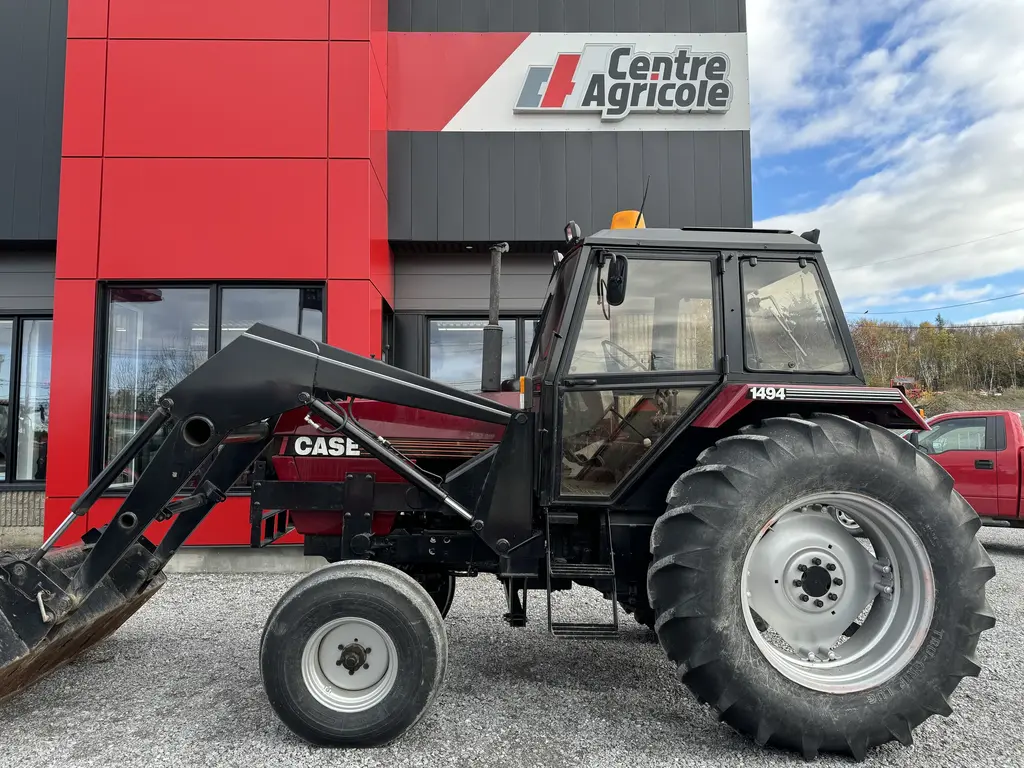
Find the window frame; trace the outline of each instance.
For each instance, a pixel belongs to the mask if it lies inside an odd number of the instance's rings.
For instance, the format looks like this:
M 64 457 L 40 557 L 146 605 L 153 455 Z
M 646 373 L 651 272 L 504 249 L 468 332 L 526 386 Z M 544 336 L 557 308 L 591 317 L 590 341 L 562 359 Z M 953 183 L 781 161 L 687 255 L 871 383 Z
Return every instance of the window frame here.
M 487 311 L 457 310 L 440 313 L 433 312 L 423 313 L 422 334 L 420 342 L 424 351 L 423 360 L 423 375 L 431 379 L 430 331 L 432 322 L 457 321 L 482 321 L 486 323 L 488 319 Z M 537 322 L 541 319 L 539 312 L 526 312 L 504 311 L 499 313 L 499 321 L 516 321 L 516 377 L 523 376 L 528 362 L 530 349 L 524 349 L 525 328 L 527 322 Z
M 985 430 L 984 435 L 984 446 L 980 448 L 953 448 L 936 453 L 926 452 L 927 456 L 941 456 L 952 453 L 966 453 L 984 451 L 996 451 L 996 427 L 993 417 L 984 415 L 970 416 L 953 416 L 938 422 L 932 429 L 932 434 L 943 426 L 951 425 L 947 432 L 951 432 L 959 428 L 963 428 L 962 422 L 982 422 Z
M 13 321 L 12 335 L 11 388 L 8 396 L 11 422 L 16 423 L 17 411 L 20 407 L 20 401 L 23 328 L 26 321 L 48 320 L 53 323 L 53 310 L 20 310 L 12 313 L 0 312 L 0 322 Z M 14 480 L 15 471 L 5 469 L 4 479 L 0 480 L 0 492 L 29 490 L 38 491 L 45 489 L 46 480 Z M 16 430 L 9 430 L 3 446 L 6 451 L 8 467 L 17 467 L 17 447 Z
M 112 290 L 133 289 L 207 289 L 209 293 L 208 334 L 208 358 L 219 351 L 222 314 L 223 293 L 224 289 L 299 289 L 317 288 L 322 291 L 323 299 L 321 338 L 327 340 L 328 285 L 326 281 L 246 280 L 193 281 L 189 280 L 148 280 L 144 281 L 103 281 L 98 284 L 94 348 L 97 353 L 94 358 L 91 431 L 89 451 L 89 469 L 90 483 L 103 469 L 105 436 L 105 406 L 107 393 L 108 329 L 110 318 L 110 295 Z M 103 495 L 113 497 L 125 497 L 131 488 L 107 489 Z M 251 490 L 231 487 L 226 493 L 230 496 L 248 496 Z

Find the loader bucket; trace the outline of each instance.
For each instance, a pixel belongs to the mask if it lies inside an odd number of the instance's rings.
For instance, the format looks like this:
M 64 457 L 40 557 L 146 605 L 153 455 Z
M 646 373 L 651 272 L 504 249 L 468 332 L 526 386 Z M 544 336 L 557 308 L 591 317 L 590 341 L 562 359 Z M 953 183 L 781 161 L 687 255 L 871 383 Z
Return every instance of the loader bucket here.
M 97 644 L 117 629 L 145 604 L 167 580 L 162 571 L 151 578 L 139 567 L 151 554 L 144 538 L 133 547 L 78 607 L 69 613 L 63 622 L 50 621 L 44 634 L 40 633 L 40 608 L 14 590 L 15 577 L 3 576 L 17 566 L 17 558 L 0 554 L 0 566 L 10 566 L 4 571 L 0 571 L 0 701 L 28 687 Z M 59 585 L 67 583 L 84 560 L 89 546 L 79 542 L 73 546 L 51 552 L 37 564 L 38 569 Z M 26 567 L 30 579 L 34 572 Z

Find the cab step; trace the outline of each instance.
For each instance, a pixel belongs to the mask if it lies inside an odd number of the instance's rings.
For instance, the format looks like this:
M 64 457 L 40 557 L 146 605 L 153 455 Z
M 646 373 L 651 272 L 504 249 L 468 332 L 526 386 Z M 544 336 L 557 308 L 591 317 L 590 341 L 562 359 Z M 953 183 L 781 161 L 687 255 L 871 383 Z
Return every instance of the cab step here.
M 552 636 L 567 639 L 609 639 L 617 637 L 619 632 L 618 603 L 616 599 L 611 599 L 612 623 L 570 623 L 554 621 L 552 609 L 552 579 L 569 579 L 575 581 L 585 581 L 593 579 L 611 580 L 610 595 L 616 595 L 614 551 L 612 544 L 612 533 L 609 511 L 604 512 L 604 534 L 601 538 L 601 563 L 569 563 L 552 561 L 550 546 L 552 525 L 577 523 L 576 513 L 549 514 L 546 520 L 546 531 L 548 546 L 546 561 L 547 569 L 547 607 L 549 632 Z
M 610 624 L 589 624 L 555 623 L 550 625 L 551 634 L 556 637 L 571 639 L 610 639 L 618 636 L 618 626 L 617 622 Z
M 575 579 L 606 578 L 614 577 L 615 573 L 613 565 L 604 564 L 577 563 L 552 563 L 549 570 L 550 576 L 557 577 Z

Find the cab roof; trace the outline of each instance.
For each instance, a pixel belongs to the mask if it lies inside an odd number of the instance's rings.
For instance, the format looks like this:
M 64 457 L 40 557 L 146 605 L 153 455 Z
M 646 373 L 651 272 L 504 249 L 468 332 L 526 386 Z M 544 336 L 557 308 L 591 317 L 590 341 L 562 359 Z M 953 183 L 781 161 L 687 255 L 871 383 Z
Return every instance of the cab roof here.
M 717 250 L 809 252 L 821 253 L 820 245 L 809 241 L 788 230 L 780 230 L 741 228 L 707 228 L 689 227 L 685 228 L 657 228 L 611 229 L 601 230 L 585 238 L 584 243 L 590 245 L 617 247 L 655 247 L 689 249 Z

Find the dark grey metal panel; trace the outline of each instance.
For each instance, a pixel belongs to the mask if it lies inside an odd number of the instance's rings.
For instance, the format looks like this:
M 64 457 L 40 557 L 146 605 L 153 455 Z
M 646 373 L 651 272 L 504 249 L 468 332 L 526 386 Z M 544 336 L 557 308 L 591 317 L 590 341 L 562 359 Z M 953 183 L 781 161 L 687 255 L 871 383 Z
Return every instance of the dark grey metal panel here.
M 405 370 L 418 373 L 425 370 L 424 350 L 425 328 L 426 319 L 424 315 L 396 313 L 394 317 L 395 327 L 395 365 Z
M 616 210 L 639 209 L 643 193 L 643 147 L 642 132 L 623 132 L 616 135 L 617 141 L 617 182 L 616 189 L 618 194 Z
M 440 241 L 458 241 L 464 239 L 464 226 L 463 219 L 465 211 L 464 198 L 464 154 L 463 140 L 464 134 L 455 132 L 437 134 L 437 174 L 438 178 L 437 191 L 437 236 Z
M 464 135 L 464 176 L 463 183 L 464 197 L 464 239 L 470 241 L 480 241 L 488 239 L 491 230 L 489 222 L 490 216 L 489 183 L 489 138 L 487 134 L 471 132 Z
M 639 28 L 641 32 L 650 33 L 661 33 L 666 31 L 666 2 L 672 3 L 676 0 L 640 0 L 639 7 Z
M 674 220 L 670 213 L 668 133 L 660 132 L 644 132 L 642 136 L 643 180 L 647 188 L 647 198 L 644 207 L 645 220 L 653 222 L 668 222 Z
M 536 133 L 521 133 L 514 134 L 514 200 L 515 230 L 514 240 L 530 240 L 542 231 L 541 226 L 541 136 Z
M 62 124 L 67 0 L 7 0 L 0 3 L 0 239 L 49 240 L 56 237 L 61 132 Z
M 722 172 L 720 135 L 715 132 L 699 132 L 693 134 L 694 142 L 694 158 L 696 197 L 696 217 L 698 221 L 705 222 L 707 226 L 722 226 Z
M 564 32 L 564 19 L 565 13 L 563 0 L 543 0 L 540 5 L 539 12 L 539 32 Z
M 438 133 L 415 132 L 411 134 L 411 238 L 418 240 L 436 240 L 438 232 L 438 203 L 439 193 L 437 159 Z
M 540 135 L 540 184 L 539 188 L 540 210 L 540 224 L 539 233 L 558 232 L 570 218 L 567 211 L 566 142 L 567 135 L 563 133 L 545 132 Z
M 489 221 L 491 238 L 495 238 L 495 233 L 513 233 L 515 229 L 515 195 L 514 191 L 515 171 L 515 151 L 514 135 L 510 133 L 489 134 L 489 176 L 488 180 L 489 200 Z M 513 239 L 510 234 L 497 235 L 497 239 Z
M 52 311 L 53 307 L 55 265 L 55 251 L 0 250 L 0 315 L 22 312 Z
M 752 226 L 749 132 L 620 132 L 396 133 L 390 137 L 389 180 L 390 238 L 397 241 L 560 241 L 564 222 L 574 219 L 585 233 L 605 228 L 616 211 L 639 207 L 646 181 L 651 180 L 644 216 L 649 226 Z
M 669 0 L 666 6 L 666 32 L 673 33 L 687 33 L 691 31 L 690 12 L 690 0 Z
M 689 223 L 696 224 L 699 220 L 696 213 L 696 181 L 694 133 L 670 133 L 668 137 L 669 185 L 671 224 L 678 222 L 682 225 Z
M 508 0 L 512 4 L 513 16 L 513 31 L 522 32 L 532 32 L 539 31 L 540 23 L 540 8 L 542 4 L 542 0 Z
M 402 334 L 404 328 L 397 322 L 402 312 L 417 311 L 435 313 L 470 310 L 486 312 L 488 301 L 490 260 L 486 253 L 469 254 L 421 255 L 398 254 L 395 259 L 396 333 Z M 534 312 L 540 309 L 551 272 L 551 260 L 549 255 L 510 253 L 502 257 L 501 311 Z M 400 337 L 395 344 L 400 350 L 405 345 Z
M 574 219 L 584 233 L 596 230 L 592 215 L 593 205 L 593 179 L 592 168 L 593 134 L 589 133 L 574 132 L 565 134 L 566 148 L 566 223 Z
M 726 32 L 745 31 L 745 0 L 391 0 L 389 15 L 390 30 L 397 31 L 432 32 L 514 31 L 529 32 Z
M 411 140 L 412 134 L 404 132 L 391 132 L 388 136 L 388 186 L 389 230 L 390 236 L 402 239 L 411 239 L 411 219 L 412 211 L 411 188 Z

